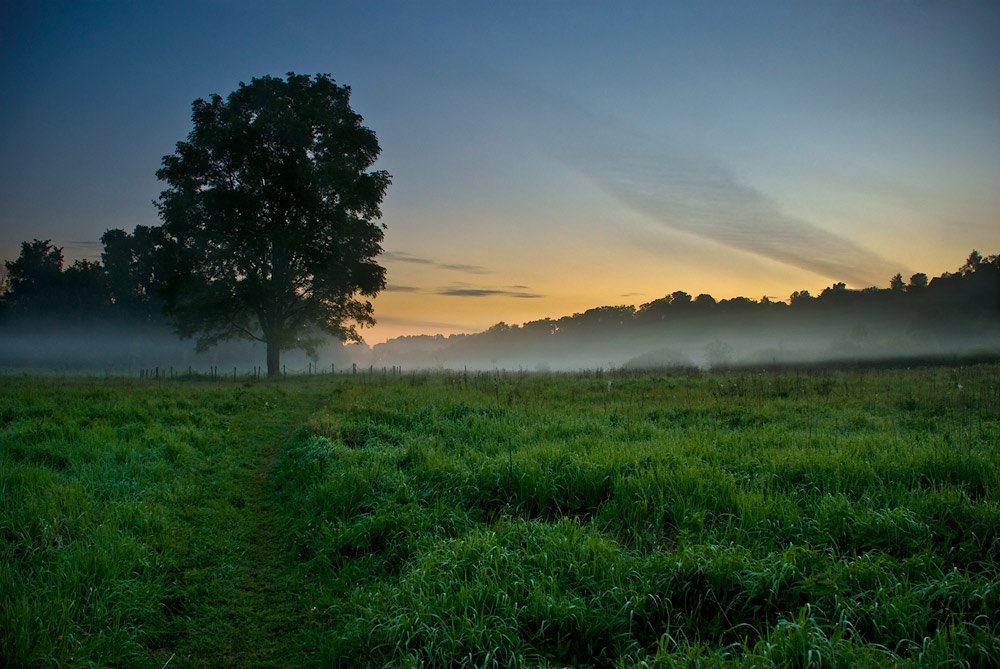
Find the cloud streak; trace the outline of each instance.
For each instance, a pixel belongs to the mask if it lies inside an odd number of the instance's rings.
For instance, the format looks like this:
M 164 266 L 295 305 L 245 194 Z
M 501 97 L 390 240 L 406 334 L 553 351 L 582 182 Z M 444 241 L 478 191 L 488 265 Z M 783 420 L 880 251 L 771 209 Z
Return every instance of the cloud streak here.
M 471 297 L 475 298 L 484 297 L 507 297 L 529 299 L 541 298 L 545 295 L 535 293 L 531 293 L 518 290 L 494 289 L 460 288 L 451 288 L 438 290 L 437 295 L 456 297 Z
M 899 266 L 846 237 L 802 219 L 784 214 L 771 197 L 743 183 L 732 169 L 700 151 L 686 149 L 677 142 L 659 141 L 634 129 L 613 116 L 595 113 L 567 98 L 524 83 L 500 79 L 511 97 L 536 108 L 549 133 L 541 139 L 543 150 L 581 174 L 620 203 L 667 228 L 695 235 L 746 252 L 858 286 L 876 285 L 888 270 Z
M 416 264 L 447 270 L 479 275 L 491 274 L 492 270 L 476 265 L 452 263 L 444 263 L 434 260 L 413 255 L 403 252 L 396 252 L 388 251 L 382 253 L 382 257 L 389 261 Z
M 599 187 L 626 206 L 647 216 L 668 228 L 692 234 L 750 253 L 858 286 L 876 285 L 892 263 L 852 241 L 807 221 L 783 214 L 771 199 L 741 182 L 729 170 L 706 159 L 665 151 L 656 153 L 648 145 L 644 148 L 634 147 L 627 154 L 620 151 L 606 152 L 599 156 L 577 155 L 571 163 Z

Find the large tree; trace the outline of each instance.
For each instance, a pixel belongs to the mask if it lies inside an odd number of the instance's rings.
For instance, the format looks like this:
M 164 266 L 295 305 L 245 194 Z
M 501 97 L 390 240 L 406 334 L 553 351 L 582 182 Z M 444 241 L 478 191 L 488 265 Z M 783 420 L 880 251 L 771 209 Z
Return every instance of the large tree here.
M 380 205 L 391 178 L 386 171 L 368 171 L 381 151 L 375 134 L 349 106 L 350 88 L 338 85 L 327 75 L 307 76 L 289 73 L 285 79 L 266 76 L 243 83 L 225 99 L 218 95 L 193 102 L 193 129 L 172 155 L 165 156 L 156 176 L 168 184 L 157 202 L 166 238 L 158 270 L 167 310 L 180 336 L 197 336 L 201 350 L 229 338 L 247 338 L 266 342 L 268 375 L 278 375 L 280 350 L 314 345 L 317 328 L 346 340 L 361 340 L 354 325 L 374 325 L 371 299 L 385 286 L 385 269 L 375 262 L 383 236 Z

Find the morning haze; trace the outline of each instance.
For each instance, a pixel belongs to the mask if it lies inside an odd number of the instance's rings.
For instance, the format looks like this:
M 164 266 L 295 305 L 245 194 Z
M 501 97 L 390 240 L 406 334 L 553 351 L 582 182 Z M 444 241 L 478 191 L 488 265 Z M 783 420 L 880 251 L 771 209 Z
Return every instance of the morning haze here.
M 581 667 L 1000 667 L 1000 131 L 1000 3 L 861 0 L 303 2 L 1 0 L 0 13 L 0 667 Z
M 480 333 L 495 325 L 566 319 L 603 306 L 642 308 L 676 292 L 784 303 L 798 290 L 817 295 L 843 281 L 847 289 L 887 288 L 891 276 L 923 273 L 932 278 L 955 272 L 974 248 L 988 257 L 1000 247 L 1000 92 L 996 78 L 998 9 L 994 4 L 796 3 L 686 3 L 453 5 L 391 2 L 374 5 L 294 3 L 289 9 L 177 3 L 79 5 L 60 3 L 4 5 L 0 81 L 7 93 L 0 120 L 5 149 L 0 159 L 0 256 L 13 263 L 27 240 L 50 240 L 66 261 L 100 260 L 104 231 L 161 225 L 154 201 L 165 185 L 153 173 L 191 128 L 189 103 L 263 76 L 324 72 L 352 88 L 351 105 L 378 137 L 381 152 L 373 168 L 393 176 L 381 206 L 383 287 L 373 292 L 372 316 L 358 331 L 369 348 L 392 338 Z M 827 349 L 844 333 L 835 327 L 811 346 L 789 331 L 744 344 L 723 332 L 735 352 L 768 347 Z M 581 358 L 580 364 L 622 364 L 663 342 L 629 342 L 628 353 Z M 706 356 L 679 341 L 670 343 L 696 365 Z M 332 348 L 330 365 L 358 355 Z M 510 366 L 555 365 L 528 356 Z

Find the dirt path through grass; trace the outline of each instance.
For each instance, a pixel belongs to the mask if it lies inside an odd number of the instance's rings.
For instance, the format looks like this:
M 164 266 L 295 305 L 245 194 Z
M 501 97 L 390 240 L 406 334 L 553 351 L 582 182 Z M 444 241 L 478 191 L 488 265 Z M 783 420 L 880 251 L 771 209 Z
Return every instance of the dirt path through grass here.
M 278 501 L 270 476 L 271 466 L 291 435 L 329 397 L 329 387 L 297 387 L 294 393 L 286 393 L 277 385 L 263 411 L 245 410 L 233 416 L 229 429 L 233 435 L 232 448 L 236 456 L 232 467 L 205 470 L 202 484 L 207 497 L 203 514 L 191 520 L 192 548 L 179 579 L 188 592 L 189 618 L 181 626 L 179 644 L 172 652 L 184 667 L 268 667 L 299 666 L 305 658 L 296 638 L 309 611 L 297 596 L 295 567 L 286 554 L 287 539 L 276 511 Z

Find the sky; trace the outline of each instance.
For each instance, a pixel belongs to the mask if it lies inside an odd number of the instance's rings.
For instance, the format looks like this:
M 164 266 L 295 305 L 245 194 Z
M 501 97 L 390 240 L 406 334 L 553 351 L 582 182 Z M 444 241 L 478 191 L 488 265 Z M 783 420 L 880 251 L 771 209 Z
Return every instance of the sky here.
M 226 0 L 129 2 L 2 0 L 0 12 L 0 259 L 16 259 L 22 241 L 51 238 L 68 259 L 98 258 L 104 230 L 160 224 L 153 202 L 164 187 L 154 172 L 191 129 L 191 103 L 264 75 L 327 73 L 352 89 L 352 107 L 378 135 L 382 153 L 376 165 L 394 177 L 383 204 L 387 287 L 374 301 L 377 326 L 360 331 L 370 345 L 401 335 L 478 332 L 500 321 L 514 324 L 609 305 L 640 305 L 676 291 L 786 300 L 794 290 L 817 292 L 838 281 L 852 287 L 887 286 L 891 275 L 923 272 L 932 277 L 959 268 L 973 248 L 988 256 L 1000 249 L 1000 3 L 920 0 L 604 2 L 558 0 L 458 2 L 265 2 Z

